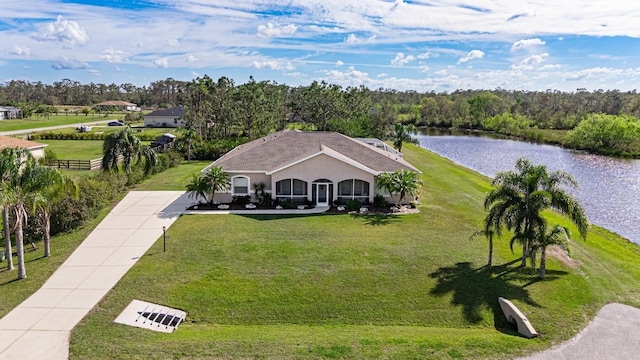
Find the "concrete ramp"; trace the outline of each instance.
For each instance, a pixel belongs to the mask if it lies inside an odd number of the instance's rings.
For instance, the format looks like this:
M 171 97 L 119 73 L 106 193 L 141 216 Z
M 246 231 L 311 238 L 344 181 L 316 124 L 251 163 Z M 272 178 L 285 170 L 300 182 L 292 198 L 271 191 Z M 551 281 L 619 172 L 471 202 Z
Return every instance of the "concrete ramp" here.
M 537 337 L 538 334 L 525 315 L 510 301 L 499 296 L 498 301 L 503 312 L 508 322 L 517 325 L 518 332 L 525 337 L 530 338 Z

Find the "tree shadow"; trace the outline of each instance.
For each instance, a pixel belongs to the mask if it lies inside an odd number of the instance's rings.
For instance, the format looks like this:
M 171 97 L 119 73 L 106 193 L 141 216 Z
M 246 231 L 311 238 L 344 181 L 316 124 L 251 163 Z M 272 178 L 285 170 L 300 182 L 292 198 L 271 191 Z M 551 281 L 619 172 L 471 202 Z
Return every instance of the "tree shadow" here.
M 381 214 L 359 214 L 353 213 L 350 217 L 357 219 L 363 219 L 364 224 L 373 226 L 386 225 L 390 224 L 392 222 L 397 220 L 397 215 Z
M 510 334 L 517 335 L 517 331 L 506 319 L 498 303 L 498 297 L 503 297 L 510 300 L 518 300 L 535 307 L 542 307 L 532 299 L 526 287 L 539 281 L 533 279 L 529 269 L 519 267 L 519 259 L 504 264 L 491 267 L 484 266 L 480 268 L 474 269 L 469 262 L 461 262 L 449 267 L 442 267 L 429 275 L 433 278 L 437 279 L 437 283 L 430 293 L 435 296 L 443 296 L 449 293 L 453 294 L 451 303 L 462 307 L 462 311 L 466 320 L 471 323 L 478 323 L 483 320 L 481 312 L 485 307 L 490 309 L 493 314 L 495 328 L 499 331 Z M 562 274 L 560 272 L 544 279 L 545 282 L 557 278 Z

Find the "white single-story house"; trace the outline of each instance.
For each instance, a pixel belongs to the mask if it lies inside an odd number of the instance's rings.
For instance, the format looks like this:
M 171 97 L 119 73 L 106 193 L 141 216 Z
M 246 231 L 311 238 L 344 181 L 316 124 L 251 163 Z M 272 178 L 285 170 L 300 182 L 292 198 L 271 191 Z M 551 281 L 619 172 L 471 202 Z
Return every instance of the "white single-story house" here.
M 185 126 L 184 115 L 184 108 L 181 106 L 177 106 L 172 108 L 166 109 L 160 109 L 152 112 L 144 116 L 144 125 L 147 127 L 160 127 L 167 128 L 169 127 L 174 128 L 183 127 Z
M 203 170 L 205 173 L 210 167 L 220 166 L 230 177 L 231 186 L 228 192 L 215 195 L 214 201 L 223 202 L 230 202 L 234 196 L 249 196 L 255 201 L 254 184 L 263 182 L 266 186 L 266 192 L 271 194 L 271 198 L 283 201 L 289 199 L 298 204 L 309 202 L 318 206 L 327 206 L 336 201 L 342 203 L 349 199 L 355 199 L 364 202 L 373 202 L 375 195 L 379 193 L 389 199 L 389 195 L 376 188 L 375 179 L 378 174 L 406 170 L 420 173 L 416 168 L 404 160 L 395 149 L 388 151 L 380 148 L 335 132 L 307 132 L 296 130 L 284 130 L 236 147 Z
M 12 148 L 16 149 L 21 148 L 26 149 L 37 159 L 43 158 L 45 155 L 45 148 L 48 144 L 37 143 L 37 142 L 9 136 L 0 135 L 0 150 L 7 148 Z
M 22 109 L 17 107 L 10 106 L 6 106 L 4 107 L 0 107 L 0 120 L 11 119 L 17 119 L 22 117 Z
M 122 111 L 140 111 L 140 107 L 137 106 L 137 104 L 119 100 L 114 100 L 112 101 L 107 101 L 99 103 L 94 105 L 96 107 L 104 107 L 106 108 L 111 107 L 115 107 Z

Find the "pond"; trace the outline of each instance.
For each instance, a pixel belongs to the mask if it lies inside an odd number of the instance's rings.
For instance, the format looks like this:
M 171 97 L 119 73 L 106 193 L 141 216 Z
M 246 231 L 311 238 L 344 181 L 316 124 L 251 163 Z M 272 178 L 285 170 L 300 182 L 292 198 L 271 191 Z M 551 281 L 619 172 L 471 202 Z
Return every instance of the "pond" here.
M 521 157 L 526 157 L 535 164 L 544 164 L 551 170 L 562 170 L 571 174 L 578 182 L 579 188 L 571 191 L 585 208 L 590 222 L 617 233 L 636 243 L 640 243 L 640 160 L 620 159 L 564 149 L 559 147 L 512 140 L 470 135 L 440 135 L 421 133 L 417 137 L 421 146 L 445 157 L 461 165 L 490 177 L 501 171 L 513 170 L 516 160 Z

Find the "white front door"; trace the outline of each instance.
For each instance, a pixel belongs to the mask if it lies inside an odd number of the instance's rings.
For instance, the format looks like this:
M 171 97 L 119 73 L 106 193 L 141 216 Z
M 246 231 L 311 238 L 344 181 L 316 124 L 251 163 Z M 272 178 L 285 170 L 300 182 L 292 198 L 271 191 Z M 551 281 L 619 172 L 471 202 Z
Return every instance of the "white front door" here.
M 319 206 L 328 206 L 329 204 L 328 185 L 326 184 L 317 184 L 316 201 L 316 205 Z

